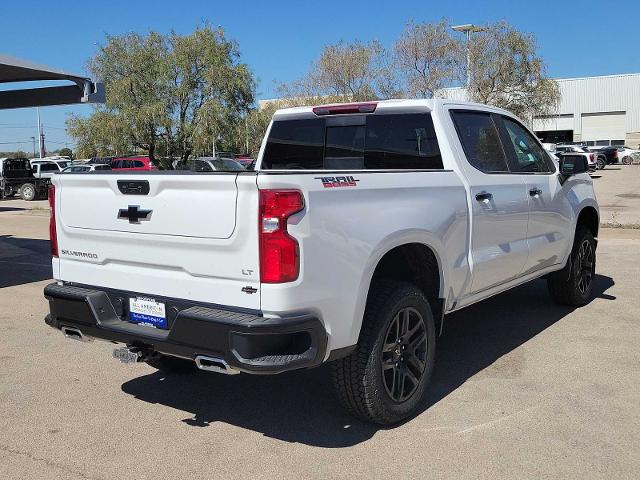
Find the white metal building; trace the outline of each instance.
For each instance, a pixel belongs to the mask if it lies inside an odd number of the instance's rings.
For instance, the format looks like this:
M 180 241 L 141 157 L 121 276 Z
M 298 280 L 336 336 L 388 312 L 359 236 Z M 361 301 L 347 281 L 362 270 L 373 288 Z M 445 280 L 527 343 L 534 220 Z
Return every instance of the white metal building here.
M 624 74 L 617 75 L 556 80 L 560 86 L 561 98 L 557 115 L 534 119 L 533 129 L 543 141 L 557 143 L 563 141 L 585 142 L 590 145 L 624 144 L 636 148 L 640 145 L 640 74 Z
M 572 142 L 583 142 L 589 145 L 625 145 L 635 148 L 640 147 L 640 74 L 623 74 L 617 75 L 564 79 L 556 79 L 559 85 L 561 96 L 557 114 L 533 119 L 533 129 L 542 141 L 551 143 Z M 442 96 L 455 99 L 463 99 L 467 96 L 464 88 L 451 88 L 442 90 Z

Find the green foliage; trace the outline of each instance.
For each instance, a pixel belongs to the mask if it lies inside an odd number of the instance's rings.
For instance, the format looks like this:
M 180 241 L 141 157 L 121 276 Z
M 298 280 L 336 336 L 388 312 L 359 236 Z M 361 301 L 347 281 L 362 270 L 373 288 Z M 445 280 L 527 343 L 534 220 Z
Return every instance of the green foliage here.
M 541 57 L 537 54 L 535 38 L 532 34 L 521 32 L 504 21 L 484 26 L 484 31 L 474 35 L 471 45 L 471 83 L 468 94 L 472 100 L 501 107 L 529 121 L 534 117 L 555 113 L 560 96 L 558 83 L 547 77 L 544 63 Z
M 66 148 L 61 148 L 57 153 L 58 155 L 67 157 L 72 160 L 74 159 L 73 153 L 71 149 L 64 147 Z
M 306 74 L 293 82 L 280 84 L 278 90 L 289 105 L 300 105 L 403 97 L 426 98 L 445 95 L 444 87 L 465 86 L 467 65 L 467 46 L 461 34 L 453 31 L 447 20 L 434 23 L 409 23 L 389 53 L 379 42 L 342 42 L 326 46 Z M 484 25 L 483 31 L 473 33 L 470 45 L 471 71 L 468 97 L 472 100 L 505 108 L 527 120 L 536 116 L 554 113 L 560 96 L 557 83 L 547 77 L 544 62 L 537 52 L 534 35 L 517 30 L 506 22 Z
M 223 30 L 204 25 L 187 36 L 173 32 L 165 36 L 153 31 L 146 35 L 131 33 L 119 36 L 108 36 L 106 44 L 90 62 L 89 67 L 94 76 L 105 81 L 107 103 L 102 107 L 98 107 L 89 118 L 71 117 L 67 123 L 69 133 L 78 143 L 77 151 L 82 156 L 125 154 L 133 148 L 141 148 L 151 156 L 176 156 L 184 160 L 193 152 L 210 152 L 212 139 L 215 135 L 217 149 L 236 143 L 235 133 L 254 101 L 255 82 L 247 65 L 240 62 L 240 54 L 236 43 L 226 38 Z
M 0 158 L 31 158 L 33 154 L 34 153 L 27 153 L 21 150 L 17 151 L 14 151 L 0 152 Z

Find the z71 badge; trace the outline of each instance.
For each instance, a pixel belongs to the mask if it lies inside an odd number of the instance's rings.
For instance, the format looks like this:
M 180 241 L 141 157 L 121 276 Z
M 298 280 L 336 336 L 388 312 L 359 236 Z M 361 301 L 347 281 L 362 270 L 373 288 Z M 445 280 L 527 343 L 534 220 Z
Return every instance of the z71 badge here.
M 349 187 L 356 187 L 358 182 L 361 180 L 356 179 L 352 176 L 332 176 L 330 177 L 315 177 L 315 179 L 319 179 L 322 183 L 324 188 Z

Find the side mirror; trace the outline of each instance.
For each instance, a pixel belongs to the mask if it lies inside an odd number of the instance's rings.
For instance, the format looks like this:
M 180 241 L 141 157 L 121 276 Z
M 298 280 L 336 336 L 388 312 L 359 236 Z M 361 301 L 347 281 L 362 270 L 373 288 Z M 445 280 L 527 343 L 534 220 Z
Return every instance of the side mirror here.
M 588 162 L 585 156 L 581 155 L 575 155 L 565 154 L 560 157 L 560 173 L 567 176 L 588 172 L 589 168 Z
M 566 179 L 573 175 L 588 172 L 589 168 L 588 162 L 586 156 L 580 155 L 565 154 L 560 157 L 559 166 L 559 171 L 562 178 L 561 182 L 563 183 Z

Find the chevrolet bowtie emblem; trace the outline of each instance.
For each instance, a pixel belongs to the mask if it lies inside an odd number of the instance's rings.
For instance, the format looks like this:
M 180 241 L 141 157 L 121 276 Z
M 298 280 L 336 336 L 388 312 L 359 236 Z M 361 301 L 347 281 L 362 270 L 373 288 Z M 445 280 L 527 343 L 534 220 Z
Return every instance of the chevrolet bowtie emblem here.
M 141 220 L 150 220 L 152 210 L 146 210 L 140 209 L 140 207 L 136 205 L 130 205 L 125 209 L 120 209 L 118 213 L 118 219 L 128 219 L 129 223 L 134 224 L 139 224 Z

